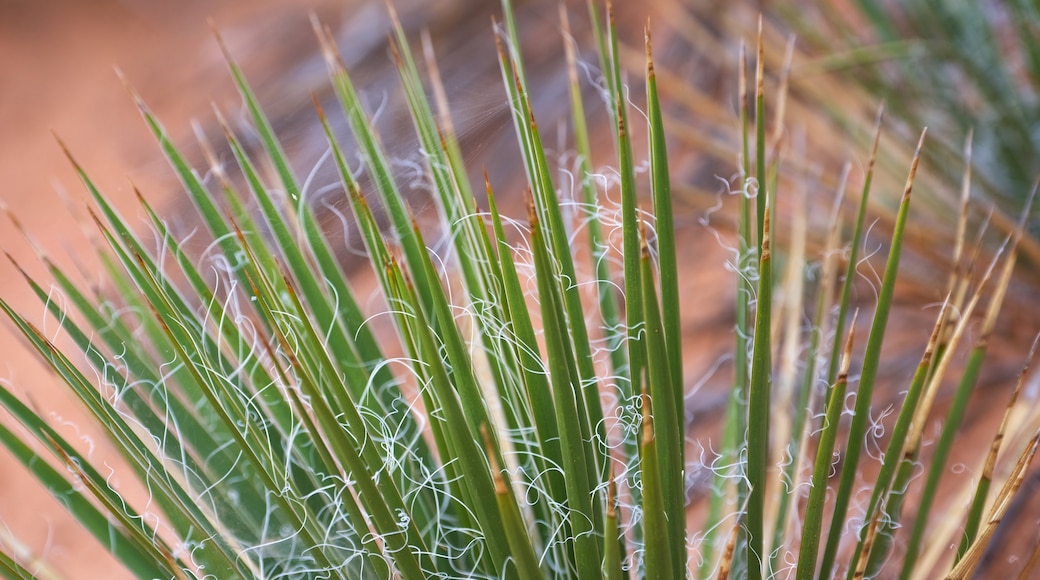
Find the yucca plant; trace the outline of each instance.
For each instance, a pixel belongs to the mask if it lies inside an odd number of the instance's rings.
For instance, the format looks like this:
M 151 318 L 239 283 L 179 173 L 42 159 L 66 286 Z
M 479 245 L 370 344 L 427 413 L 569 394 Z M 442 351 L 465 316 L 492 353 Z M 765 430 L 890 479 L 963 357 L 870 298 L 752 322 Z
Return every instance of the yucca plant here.
M 137 506 L 109 484 L 108 473 L 7 386 L 0 385 L 0 399 L 22 430 L 0 424 L 0 440 L 133 575 L 144 578 L 713 577 L 861 577 L 884 568 L 917 463 L 926 418 L 984 298 L 983 331 L 960 378 L 958 401 L 969 395 L 1014 265 L 1021 225 L 993 257 L 971 249 L 961 218 L 946 299 L 877 466 L 860 467 L 873 419 L 871 406 L 924 134 L 909 168 L 870 325 L 848 319 L 879 138 L 875 136 L 853 220 L 841 220 L 844 181 L 833 204 L 831 227 L 819 258 L 807 258 L 806 194 L 780 188 L 780 157 L 767 139 L 764 42 L 759 34 L 753 89 L 741 65 L 736 236 L 738 266 L 734 374 L 725 427 L 709 460 L 687 461 L 686 383 L 681 307 L 696 308 L 697 295 L 680 293 L 679 239 L 673 218 L 666 135 L 647 27 L 644 114 L 632 115 L 612 14 L 590 5 L 606 113 L 617 163 L 612 170 L 594 170 L 576 54 L 562 15 L 571 93 L 575 172 L 548 155 L 536 122 L 512 12 L 506 0 L 497 49 L 527 184 L 504 195 L 524 198 L 528 215 L 512 219 L 500 213 L 493 182 L 475 195 L 432 58 L 424 79 L 400 24 L 389 41 L 424 162 L 423 176 L 434 197 L 437 229 L 420 228 L 362 99 L 325 29 L 316 24 L 334 88 L 356 141 L 356 150 L 344 150 L 319 105 L 317 112 L 382 299 L 374 314 L 346 275 L 301 182 L 237 64 L 226 58 L 264 152 L 256 159 L 222 118 L 227 144 L 241 175 L 237 183 L 214 162 L 215 184 L 205 184 L 136 93 L 141 112 L 213 240 L 201 257 L 140 197 L 153 233 L 137 234 L 72 160 L 93 201 L 109 287 L 100 292 L 78 287 L 64 271 L 44 260 L 64 301 L 53 301 L 48 287 L 25 276 L 74 348 L 67 350 L 0 299 L 8 317 L 105 430 L 151 501 Z M 906 557 L 906 571 L 964 577 L 976 566 L 1036 450 L 1035 419 L 1011 400 L 1006 424 L 995 434 L 968 518 L 942 530 L 965 538 L 955 563 Z M 10 577 L 34 577 L 47 569 L 12 544 L 1 544 L 0 569 Z M 707 464 L 714 479 L 703 519 L 687 508 L 687 478 Z M 849 515 L 857 478 L 867 478 L 870 498 L 860 518 Z M 632 136 L 647 133 L 645 184 Z M 868 337 L 861 357 L 852 335 L 865 330 Z M 848 388 L 859 384 L 854 408 L 846 409 Z M 379 335 L 382 320 L 392 321 L 392 339 Z M 841 472 L 829 502 L 830 470 Z M 782 112 L 783 84 L 773 96 Z M 839 255 L 850 248 L 842 277 Z

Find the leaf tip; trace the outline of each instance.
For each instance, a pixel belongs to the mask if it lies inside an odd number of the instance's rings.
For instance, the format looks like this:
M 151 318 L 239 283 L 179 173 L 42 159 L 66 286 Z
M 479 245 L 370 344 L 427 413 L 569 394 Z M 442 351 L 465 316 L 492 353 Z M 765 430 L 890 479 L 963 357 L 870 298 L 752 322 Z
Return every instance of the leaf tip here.
M 647 79 L 651 79 L 655 77 L 655 73 L 652 54 L 652 40 L 650 19 L 648 18 L 644 28 L 645 47 L 646 59 L 646 69 Z
M 207 18 L 207 23 L 223 57 L 230 66 L 234 64 L 231 54 L 215 20 L 212 16 Z
M 120 68 L 116 66 L 112 68 L 117 77 L 131 98 L 142 114 L 147 114 L 148 109 L 143 99 Z
M 77 172 L 81 172 L 83 170 L 72 154 L 69 148 L 54 129 L 51 133 L 59 147 L 68 160 Z

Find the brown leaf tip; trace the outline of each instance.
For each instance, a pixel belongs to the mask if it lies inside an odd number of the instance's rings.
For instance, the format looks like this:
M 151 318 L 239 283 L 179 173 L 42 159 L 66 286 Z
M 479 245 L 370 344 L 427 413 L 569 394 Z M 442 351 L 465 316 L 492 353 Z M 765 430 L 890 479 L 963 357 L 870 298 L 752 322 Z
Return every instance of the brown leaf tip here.
M 652 54 L 652 46 L 651 27 L 649 17 L 644 29 L 646 58 L 647 62 L 647 78 L 649 79 L 654 77 L 655 73 Z
M 771 258 L 771 222 L 770 217 L 771 213 L 768 199 L 765 207 L 763 219 L 763 235 L 761 251 L 761 259 L 763 262 Z M 763 190 L 759 195 L 766 194 Z

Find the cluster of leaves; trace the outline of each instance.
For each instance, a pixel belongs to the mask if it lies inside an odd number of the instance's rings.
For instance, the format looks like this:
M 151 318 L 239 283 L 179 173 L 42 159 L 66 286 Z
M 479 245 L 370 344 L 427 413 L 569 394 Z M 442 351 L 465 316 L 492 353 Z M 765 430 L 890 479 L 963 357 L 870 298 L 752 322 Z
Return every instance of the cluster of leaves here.
M 772 273 L 769 246 L 770 207 L 775 203 L 781 163 L 777 154 L 780 130 L 767 138 L 765 126 L 762 24 L 760 19 L 756 78 L 754 156 L 749 149 L 749 101 L 743 52 L 741 56 L 740 110 L 743 138 L 741 160 L 755 160 L 754 172 L 747 161 L 741 164 L 744 186 L 738 226 L 743 274 L 738 280 L 737 335 L 736 356 L 736 377 L 723 449 L 745 453 L 729 458 L 746 469 L 747 480 L 738 479 L 735 506 L 746 506 L 746 537 L 734 545 L 748 551 L 749 577 L 791 570 L 798 579 L 836 575 L 839 553 L 844 553 L 847 579 L 874 576 L 885 566 L 899 567 L 903 579 L 915 574 L 934 574 L 947 542 L 936 540 L 927 556 L 919 558 L 925 531 L 959 544 L 949 577 L 967 577 L 980 560 L 1037 447 L 1032 418 L 1009 423 L 1026 370 L 1009 402 L 1005 418 L 980 464 L 982 473 L 966 523 L 956 516 L 932 522 L 930 510 L 948 467 L 946 463 L 983 360 L 1015 263 L 1014 251 L 1022 237 L 1030 205 L 1026 205 L 1023 217 L 973 288 L 972 275 L 981 250 L 967 251 L 965 242 L 971 185 L 970 138 L 966 148 L 960 211 L 946 299 L 891 430 L 880 463 L 869 476 L 859 469 L 861 456 L 870 438 L 872 402 L 906 229 L 911 196 L 926 132 L 921 133 L 893 224 L 891 240 L 851 410 L 846 408 L 856 316 L 843 337 L 862 240 L 882 122 L 882 109 L 878 111 L 870 156 L 849 240 L 841 241 L 843 223 L 839 217 L 849 169 L 841 177 L 815 280 L 816 305 L 808 309 L 802 304 L 805 251 L 805 199 L 796 203 L 787 275 L 781 286 L 785 296 L 781 345 L 771 341 Z M 923 433 L 940 387 L 987 285 L 997 277 L 983 320 L 982 328 L 971 349 L 940 437 L 927 465 L 919 461 Z M 1010 427 L 1022 447 L 996 501 L 987 497 L 996 456 Z M 849 507 L 858 481 L 865 477 L 870 500 L 861 514 Z M 889 561 L 898 529 L 910 534 L 900 567 Z M 810 483 L 803 513 L 789 509 L 802 482 Z M 905 497 L 920 491 L 911 526 L 903 513 Z M 724 480 L 718 481 L 712 513 L 719 513 L 718 503 L 726 501 Z M 769 423 L 777 410 L 793 412 L 793 419 Z M 841 248 L 847 252 L 844 277 L 836 276 Z M 800 330 L 802 313 L 812 310 L 809 332 Z M 988 532 L 980 532 L 980 516 L 989 505 Z M 782 110 L 788 79 L 781 78 L 778 100 Z M 927 473 L 922 490 L 914 489 L 918 469 Z M 792 363 L 803 352 L 800 385 Z M 843 414 L 852 414 L 847 434 L 839 427 Z M 754 494 L 756 482 L 764 489 L 765 507 Z M 774 372 L 769 358 L 774 352 L 783 355 Z M 830 526 L 821 539 L 826 512 L 830 513 Z M 812 387 L 821 379 L 827 387 L 821 394 Z M 762 525 L 775 525 L 772 535 L 763 532 Z M 817 426 L 805 414 L 817 412 Z M 998 260 L 1006 249 L 1010 254 L 1001 264 Z M 741 433 L 746 433 L 746 449 L 742 448 Z M 766 157 L 771 142 L 773 159 Z M 817 445 L 813 456 L 809 441 Z
M 810 332 L 800 330 L 805 228 L 792 236 L 783 302 L 773 294 L 778 157 L 766 155 L 764 53 L 759 36 L 752 139 L 747 74 L 740 60 L 742 146 L 735 379 L 717 464 L 703 534 L 688 529 L 679 279 L 663 118 L 646 31 L 646 107 L 653 214 L 639 210 L 637 173 L 615 27 L 590 4 L 617 161 L 616 180 L 594 176 L 576 59 L 562 13 L 571 83 L 573 141 L 581 167 L 574 201 L 587 243 L 575 251 L 576 224 L 565 215 L 529 98 L 512 12 L 506 0 L 498 54 L 527 180 L 528 219 L 522 224 L 500 215 L 490 183 L 486 183 L 488 212 L 479 211 L 443 96 L 431 104 L 404 31 L 398 24 L 390 42 L 451 253 L 436 262 L 412 216 L 375 130 L 326 30 L 316 25 L 335 89 L 358 144 L 359 174 L 318 110 L 351 209 L 396 332 L 395 344 L 379 343 L 295 173 L 239 67 L 227 58 L 272 172 L 270 183 L 228 124 L 221 121 L 251 201 L 219 172 L 220 205 L 138 96 L 139 109 L 215 241 L 212 262 L 199 264 L 144 200 L 140 202 L 163 244 L 150 252 L 77 164 L 76 169 L 99 209 L 95 221 L 108 247 L 101 257 L 119 297 L 92 296 L 48 261 L 49 271 L 75 311 L 66 312 L 37 281 L 25 278 L 93 369 L 90 373 L 2 299 L 0 307 L 99 422 L 149 493 L 155 512 L 138 512 L 110 484 L 102 471 L 9 388 L 0 385 L 0 402 L 62 468 L 41 460 L 24 436 L 0 423 L 0 441 L 137 577 L 521 577 L 767 577 L 792 568 L 798 578 L 829 577 L 842 558 L 851 579 L 884 566 L 914 473 L 929 410 L 989 281 L 997 281 L 938 448 L 948 450 L 980 367 L 1014 262 L 1021 225 L 973 288 L 971 253 L 958 243 L 946 301 L 894 425 L 863 519 L 850 517 L 849 506 L 870 424 L 872 399 L 923 137 L 910 166 L 866 348 L 836 492 L 827 502 L 852 362 L 855 316 L 845 331 L 878 141 L 876 137 L 850 238 L 845 239 L 836 216 L 823 253 Z M 1021 442 L 1019 423 L 1009 418 L 994 437 L 950 577 L 965 577 L 977 564 L 1037 447 L 1037 437 Z M 0 571 L 12 577 L 33 577 L 23 558 L 6 548 L 0 552 Z M 933 454 L 922 499 L 930 501 L 945 470 L 945 455 Z M 1004 472 L 994 470 L 1005 437 L 1017 447 Z M 908 549 L 902 575 L 933 567 Z M 917 544 L 930 522 L 923 505 L 910 529 Z M 604 181 L 620 188 L 620 206 L 604 203 Z M 381 230 L 369 204 L 376 198 L 390 219 Z M 427 65 L 434 95 L 443 95 L 432 58 Z M 852 251 L 842 278 L 838 258 L 846 244 Z M 779 421 L 777 409 L 795 409 L 791 421 Z M 591 257 L 587 281 L 577 256 Z M 957 238 L 965 239 L 965 200 Z M 361 172 L 373 191 L 362 194 Z

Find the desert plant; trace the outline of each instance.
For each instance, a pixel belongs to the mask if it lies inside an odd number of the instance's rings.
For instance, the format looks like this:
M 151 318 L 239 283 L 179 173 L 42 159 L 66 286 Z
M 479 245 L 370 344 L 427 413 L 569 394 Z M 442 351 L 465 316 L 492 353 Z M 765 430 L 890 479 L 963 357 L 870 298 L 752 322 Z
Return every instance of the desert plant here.
M 909 167 L 864 355 L 835 499 L 825 501 L 855 356 L 856 317 L 846 321 L 871 184 L 871 169 L 865 174 L 850 238 L 843 238 L 840 187 L 818 272 L 807 266 L 804 192 L 791 193 L 800 208 L 779 214 L 778 155 L 767 153 L 763 41 L 757 38 L 753 135 L 747 74 L 740 68 L 742 147 L 739 158 L 735 379 L 719 455 L 709 460 L 715 478 L 707 519 L 694 529 L 687 514 L 683 351 L 680 305 L 697 299 L 681 295 L 664 124 L 647 28 L 644 115 L 631 115 L 612 15 L 589 5 L 617 164 L 614 170 L 593 170 L 576 54 L 565 29 L 577 167 L 573 191 L 559 185 L 558 168 L 542 145 L 508 0 L 497 49 L 526 180 L 526 221 L 502 216 L 491 182 L 477 201 L 451 121 L 440 87 L 432 58 L 427 87 L 400 24 L 389 40 L 423 158 L 444 247 L 426 243 L 359 93 L 325 29 L 316 24 L 335 90 L 356 140 L 360 171 L 317 109 L 384 304 L 374 316 L 365 311 L 280 143 L 237 64 L 227 55 L 230 70 L 263 147 L 263 159 L 253 159 L 229 124 L 220 121 L 242 178 L 238 186 L 214 164 L 217 185 L 208 188 L 136 93 L 141 113 L 213 238 L 201 258 L 140 198 L 160 245 L 150 250 L 73 160 L 98 209 L 93 218 L 108 249 L 100 255 L 112 286 L 105 294 L 79 288 L 59 267 L 46 263 L 69 309 L 37 281 L 25 278 L 79 353 L 65 350 L 0 298 L 0 308 L 98 421 L 149 494 L 150 506 L 134 506 L 109 484 L 106 473 L 9 388 L 0 384 L 0 401 L 25 431 L 0 425 L 0 439 L 132 574 L 145 578 L 217 577 L 652 577 L 829 577 L 840 565 L 853 578 L 885 565 L 932 403 L 983 296 L 989 299 L 982 332 L 957 394 L 969 393 L 1013 267 L 1022 225 L 991 259 L 958 243 L 948 294 L 877 469 L 862 469 L 859 460 L 871 426 L 871 404 L 924 134 Z M 944 566 L 951 577 L 965 577 L 977 563 L 1038 445 L 1011 401 L 1008 422 L 994 438 L 958 562 Z M 643 209 L 632 134 L 646 130 L 651 212 Z M 12 577 L 32 577 L 32 559 L 5 545 L 0 570 Z M 869 478 L 872 495 L 861 522 L 848 515 L 856 476 Z M 812 326 L 802 329 L 803 283 L 813 284 Z M 790 248 L 782 254 L 775 240 L 785 217 L 791 221 Z M 392 320 L 393 340 L 379 340 L 376 319 Z M 990 261 L 976 284 L 969 264 Z M 844 246 L 852 248 L 842 277 L 838 258 Z M 26 432 L 52 455 L 42 462 Z M 994 471 L 1000 449 L 1011 452 Z M 382 228 L 372 206 L 387 215 Z M 956 239 L 968 236 L 963 218 Z

